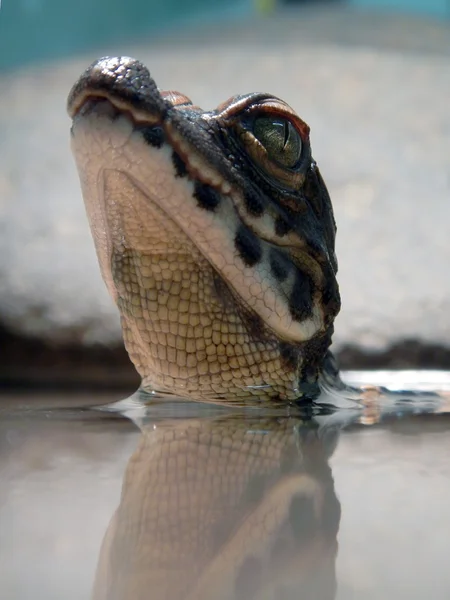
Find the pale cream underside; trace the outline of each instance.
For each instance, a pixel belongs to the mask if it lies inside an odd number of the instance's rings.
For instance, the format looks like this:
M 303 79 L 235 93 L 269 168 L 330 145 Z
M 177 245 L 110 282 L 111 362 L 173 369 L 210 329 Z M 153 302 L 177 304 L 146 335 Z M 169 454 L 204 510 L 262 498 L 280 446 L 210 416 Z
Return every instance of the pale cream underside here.
M 106 172 L 125 175 L 133 185 L 128 185 L 126 196 L 117 195 L 117 202 L 133 203 L 137 199 L 152 202 L 162 208 L 167 215 L 190 239 L 220 275 L 242 300 L 245 305 L 261 317 L 264 323 L 282 339 L 288 341 L 301 342 L 312 338 L 323 325 L 323 317 L 318 302 L 314 302 L 312 317 L 299 322 L 292 319 L 289 309 L 287 295 L 280 284 L 274 280 L 270 272 L 267 254 L 270 245 L 263 243 L 263 258 L 253 267 L 246 266 L 236 251 L 234 244 L 235 233 L 241 221 L 231 196 L 223 196 L 220 204 L 213 213 L 199 208 L 192 196 L 194 183 L 186 178 L 175 178 L 171 156 L 171 148 L 166 145 L 159 149 L 149 146 L 143 139 L 141 134 L 133 130 L 133 125 L 128 117 L 122 116 L 112 122 L 109 116 L 95 113 L 74 120 L 75 140 L 73 148 L 80 174 L 83 193 L 103 276 L 112 297 L 117 301 L 117 295 L 110 269 L 112 242 L 105 215 L 104 185 Z M 288 279 L 284 284 L 284 289 L 290 290 L 293 282 Z

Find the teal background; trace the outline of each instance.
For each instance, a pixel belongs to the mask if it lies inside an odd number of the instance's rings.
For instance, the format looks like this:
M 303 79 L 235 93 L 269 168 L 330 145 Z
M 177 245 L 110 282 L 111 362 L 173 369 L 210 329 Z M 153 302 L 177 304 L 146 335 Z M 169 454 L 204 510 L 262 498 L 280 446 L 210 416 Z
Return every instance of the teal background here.
M 406 12 L 418 14 L 427 14 L 431 16 L 443 18 L 450 18 L 450 0 L 349 0 L 349 3 L 355 6 L 367 8 L 373 8 L 385 10 L 392 10 L 396 12 Z
M 79 0 L 2 0 L 0 12 L 0 69 L 5 70 L 37 61 L 60 58 L 102 47 L 113 40 L 117 42 L 133 40 L 144 42 L 156 35 L 163 35 L 165 30 L 172 26 L 185 23 L 220 19 L 254 11 L 277 4 L 274 0 Z M 450 0 L 342 0 L 343 4 L 347 3 L 358 7 L 399 12 L 419 13 L 441 18 L 450 18 Z
M 252 11 L 253 0 L 2 0 L 0 12 L 0 69 L 7 69 L 15 66 L 45 59 L 59 58 L 101 46 L 113 39 L 144 41 L 156 33 L 162 35 L 165 28 L 188 21 L 197 21 L 201 19 L 216 19 Z

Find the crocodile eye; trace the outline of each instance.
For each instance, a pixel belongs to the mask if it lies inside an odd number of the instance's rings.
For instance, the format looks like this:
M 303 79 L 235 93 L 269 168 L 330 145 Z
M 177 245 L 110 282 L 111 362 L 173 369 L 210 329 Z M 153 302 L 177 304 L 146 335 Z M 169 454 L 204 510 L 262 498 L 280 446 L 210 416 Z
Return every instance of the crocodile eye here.
M 253 133 L 266 150 L 268 157 L 275 162 L 286 168 L 293 168 L 299 161 L 302 149 L 302 141 L 299 133 L 288 119 L 266 116 L 261 116 L 256 118 L 253 124 Z

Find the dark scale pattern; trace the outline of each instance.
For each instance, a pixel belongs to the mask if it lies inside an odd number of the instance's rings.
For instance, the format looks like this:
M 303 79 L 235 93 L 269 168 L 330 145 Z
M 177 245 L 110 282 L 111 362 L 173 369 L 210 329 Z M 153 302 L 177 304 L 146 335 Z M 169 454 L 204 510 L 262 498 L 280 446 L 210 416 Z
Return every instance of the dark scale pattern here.
M 244 225 L 242 223 L 239 227 L 235 237 L 235 246 L 244 263 L 248 266 L 253 266 L 261 260 L 262 254 L 262 250 L 260 241 L 252 231 Z
M 278 216 L 275 222 L 275 234 L 281 237 L 287 234 L 291 231 L 292 231 L 292 227 L 291 225 L 286 218 L 286 217 L 279 215 L 281 216 Z
M 326 316 L 326 324 L 332 324 L 334 318 L 338 313 L 340 309 L 340 298 L 339 289 L 333 273 L 328 272 L 325 277 L 325 285 L 322 294 L 322 300 L 323 304 L 326 309 L 325 318 Z
M 301 321 L 311 316 L 312 306 L 312 295 L 311 282 L 308 276 L 300 271 L 298 271 L 296 275 L 295 281 L 289 301 L 289 309 L 292 316 L 296 321 Z
M 323 187 L 325 186 L 318 180 L 316 169 L 312 166 L 308 171 L 306 175 L 303 191 L 305 195 L 313 209 L 316 215 L 320 218 L 322 214 L 323 208 L 323 204 L 322 200 L 324 192 Z
M 206 210 L 210 211 L 214 211 L 215 209 L 220 203 L 221 198 L 219 193 L 215 189 L 208 185 L 202 183 L 198 181 L 195 182 L 194 196 L 197 200 L 200 207 Z
M 335 368 L 335 363 L 334 358 L 331 353 L 327 351 L 330 345 L 333 331 L 333 327 L 330 327 L 322 336 L 309 340 L 305 345 L 303 350 L 304 356 L 300 378 L 299 385 L 304 395 L 312 399 L 320 393 L 320 389 L 317 383 L 318 374 L 321 371 L 325 372 L 335 380 L 338 372 Z
M 151 146 L 156 147 L 154 148 L 159 148 L 163 145 L 164 141 L 164 133 L 161 127 L 157 126 L 149 126 L 141 128 L 141 131 L 145 141 Z
M 272 273 L 277 280 L 277 281 L 282 282 L 286 279 L 289 273 L 291 266 L 291 261 L 287 255 L 284 251 L 273 248 L 270 251 L 269 258 L 271 270 Z
M 285 369 L 289 371 L 294 371 L 298 368 L 299 358 L 299 349 L 295 345 L 284 342 L 280 342 L 279 347 L 282 364 Z
M 172 151 L 172 161 L 176 174 L 177 177 L 181 178 L 187 175 L 188 173 L 185 162 L 183 160 L 180 156 L 176 151 Z
M 260 195 L 254 192 L 255 191 L 246 190 L 244 194 L 244 198 L 246 207 L 249 213 L 253 216 L 261 216 L 264 212 L 264 204 L 262 199 Z

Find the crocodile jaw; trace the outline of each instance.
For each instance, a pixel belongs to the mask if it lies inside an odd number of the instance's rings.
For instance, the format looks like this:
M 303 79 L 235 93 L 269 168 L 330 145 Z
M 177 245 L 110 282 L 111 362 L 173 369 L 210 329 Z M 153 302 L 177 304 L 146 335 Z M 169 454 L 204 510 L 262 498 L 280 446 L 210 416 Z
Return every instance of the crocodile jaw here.
M 120 311 L 125 344 L 131 359 L 142 378 L 142 389 L 210 400 L 244 402 L 249 398 L 263 400 L 267 398 L 294 399 L 299 396 L 297 371 L 286 371 L 278 337 L 251 314 L 238 306 L 232 291 L 217 274 L 219 267 L 224 267 L 224 250 L 232 237 L 226 229 L 216 227 L 213 240 L 206 236 L 213 223 L 204 223 L 210 214 L 188 210 L 192 203 L 193 183 L 176 178 L 169 147 L 154 149 L 147 145 L 125 116 L 112 122 L 107 110 L 94 111 L 75 122 L 72 146 L 79 170 L 83 194 L 103 278 Z M 208 259 L 182 228 L 183 222 L 191 234 L 197 217 L 196 241 L 205 237 L 203 245 L 208 247 Z M 141 180 L 153 182 L 154 190 L 143 189 Z M 145 175 L 139 172 L 141 165 L 147 166 Z

